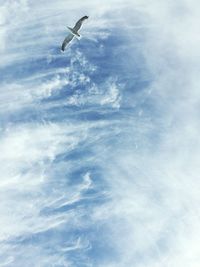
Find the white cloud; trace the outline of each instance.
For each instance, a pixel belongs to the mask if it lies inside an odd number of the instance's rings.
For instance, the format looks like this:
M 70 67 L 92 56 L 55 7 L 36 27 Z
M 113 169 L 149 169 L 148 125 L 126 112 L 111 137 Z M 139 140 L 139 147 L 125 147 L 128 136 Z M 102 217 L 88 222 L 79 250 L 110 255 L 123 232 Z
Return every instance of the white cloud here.
M 104 82 L 100 85 L 97 86 L 94 82 L 91 86 L 89 82 L 89 84 L 88 88 L 84 93 L 80 90 L 79 90 L 72 96 L 67 99 L 66 103 L 70 105 L 80 106 L 85 104 L 96 105 L 100 104 L 100 105 L 113 108 L 120 108 L 121 97 L 120 92 L 121 90 L 122 92 L 123 87 L 120 83 L 110 78 Z M 88 81 L 87 77 L 85 77 L 84 81 Z
M 137 99 L 140 104 L 144 95 L 146 103 L 153 105 L 153 112 L 143 112 L 139 122 L 133 118 L 132 123 L 143 129 L 146 121 L 147 131 L 144 135 L 132 126 L 128 135 L 134 135 L 132 142 L 124 140 L 123 147 L 115 150 L 114 156 L 115 162 L 110 164 L 110 181 L 113 195 L 116 201 L 110 206 L 98 211 L 95 216 L 99 219 L 105 218 L 116 221 L 110 226 L 120 259 L 113 265 L 122 266 L 198 266 L 200 262 L 197 238 L 200 229 L 198 223 L 199 213 L 198 209 L 200 184 L 198 180 L 199 172 L 199 149 L 198 134 L 199 130 L 198 119 L 199 92 L 197 88 L 200 81 L 197 74 L 199 67 L 197 56 L 199 49 L 199 37 L 196 30 L 200 22 L 197 12 L 200 6 L 196 1 L 190 2 L 164 2 L 152 1 L 143 8 L 154 27 L 148 29 L 143 52 L 150 71 L 152 72 L 154 82 L 150 86 L 151 93 L 148 97 L 141 93 Z M 137 141 L 137 149 L 134 148 Z M 109 264 L 103 266 L 113 266 Z
M 45 244 L 39 243 L 26 248 L 21 245 L 12 245 L 15 239 L 25 239 L 38 234 L 47 232 L 51 229 L 62 229 L 63 225 L 68 225 L 69 228 L 79 223 L 79 217 L 81 214 L 81 210 L 72 210 L 67 212 L 53 212 L 61 208 L 65 208 L 79 201 L 84 198 L 83 194 L 92 187 L 92 182 L 90 173 L 85 173 L 81 182 L 71 186 L 62 187 L 62 183 L 67 183 L 67 171 L 70 172 L 74 168 L 69 161 L 67 168 L 63 166 L 63 162 L 55 163 L 56 157 L 63 153 L 68 153 L 73 150 L 82 142 L 87 138 L 89 128 L 97 127 L 96 124 L 86 126 L 86 124 L 73 125 L 66 122 L 62 124 L 26 124 L 18 126 L 10 126 L 1 135 L 1 142 L 0 146 L 1 152 L 0 160 L 1 164 L 0 201 L 1 202 L 0 209 L 1 218 L 0 225 L 0 237 L 1 251 L 0 255 L 2 266 L 15 264 L 20 267 L 20 263 L 26 265 L 26 256 L 21 263 L 20 259 L 21 257 L 20 253 L 26 253 L 31 256 L 30 263 L 34 267 L 34 261 L 43 264 L 40 266 L 47 266 L 52 260 L 50 252 L 46 251 Z M 67 251 L 71 251 L 73 246 L 65 244 L 64 248 L 54 254 L 55 261 L 60 262 L 65 266 L 67 260 L 61 254 Z M 84 250 L 87 246 L 84 240 L 77 243 L 73 248 Z M 37 246 L 40 246 L 42 251 L 40 255 Z M 49 214 L 44 214 L 45 209 L 49 210 Z M 6 251 L 2 250 L 5 243 Z
M 82 251 L 82 256 L 91 247 L 92 240 L 86 240 L 87 233 L 82 237 L 71 237 L 69 232 L 88 225 L 97 226 L 107 233 L 102 243 L 113 248 L 115 254 L 100 260 L 95 266 L 116 267 L 134 266 L 198 267 L 200 263 L 198 237 L 200 233 L 199 224 L 199 153 L 200 149 L 199 136 L 199 64 L 198 57 L 200 41 L 199 36 L 199 11 L 200 5 L 196 0 L 173 1 L 92 1 L 88 0 L 83 2 L 58 0 L 54 2 L 7 1 L 0 8 L 0 45 L 2 77 L 0 97 L 0 113 L 4 119 L 1 130 L 0 155 L 1 166 L 0 197 L 0 247 L 0 266 L 78 266 L 69 257 L 70 251 Z M 83 51 L 69 49 L 69 55 L 65 54 L 68 65 L 64 67 L 42 69 L 40 73 L 30 73 L 25 77 L 18 77 L 13 70 L 19 70 L 21 64 L 29 66 L 35 61 L 42 60 L 49 66 L 63 56 L 56 52 L 65 34 L 65 25 L 83 14 L 90 15 L 90 20 L 82 30 L 83 38 L 96 42 L 112 35 L 109 29 L 115 26 L 128 42 L 123 51 L 128 51 L 129 58 L 123 61 L 125 70 L 132 71 L 133 82 L 137 74 L 133 66 L 135 53 L 141 54 L 152 80 L 144 89 L 128 95 L 128 102 L 133 109 L 119 118 L 95 123 L 83 119 L 82 123 L 68 120 L 67 113 L 65 122 L 43 123 L 35 122 L 21 123 L 10 122 L 8 114 L 14 115 L 17 110 L 23 112 L 27 107 L 48 111 L 52 107 L 76 105 L 81 107 L 95 105 L 99 108 L 119 108 L 126 92 L 126 85 L 121 85 L 115 77 L 110 77 L 100 84 L 91 79 L 91 74 L 99 70 L 86 57 Z M 90 190 L 97 189 L 99 181 L 90 170 L 84 170 L 80 175 L 80 180 L 70 185 L 70 175 L 78 166 L 83 167 L 91 162 L 101 166 L 107 191 L 103 192 L 109 201 L 94 208 L 84 209 L 79 203 L 88 197 L 84 195 Z M 83 159 L 55 162 L 60 155 L 84 148 L 89 146 L 93 154 Z M 35 244 L 34 237 L 38 234 L 46 233 L 52 228 L 58 233 L 67 232 L 67 238 L 71 238 L 64 246 L 58 237 L 50 239 L 49 247 L 45 238 Z M 64 88 L 73 91 L 72 95 L 64 98 L 57 103 L 49 103 L 39 106 L 38 102 L 59 92 Z M 90 258 L 86 265 L 93 266 Z M 26 239 L 33 239 L 27 246 Z M 86 90 L 82 91 L 80 86 L 85 86 Z M 66 213 L 58 209 L 68 209 Z M 98 234 L 97 241 L 101 239 Z M 83 221 L 86 216 L 88 221 Z M 75 209 L 71 205 L 77 205 Z

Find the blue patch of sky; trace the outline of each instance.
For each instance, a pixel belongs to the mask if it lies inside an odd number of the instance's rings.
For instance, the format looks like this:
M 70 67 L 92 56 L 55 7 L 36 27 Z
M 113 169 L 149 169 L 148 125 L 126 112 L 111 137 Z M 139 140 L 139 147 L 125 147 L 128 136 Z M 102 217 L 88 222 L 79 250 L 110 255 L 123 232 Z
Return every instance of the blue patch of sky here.
M 130 61 L 130 53 L 127 49 L 126 42 L 117 31 L 116 34 L 111 34 L 108 38 L 97 43 L 88 40 L 82 40 L 74 43 L 72 49 L 82 51 L 87 60 L 93 65 L 97 67 L 97 70 L 91 73 L 80 65 L 78 61 L 73 65 L 77 71 L 81 71 L 90 77 L 91 81 L 99 85 L 110 77 L 116 77 L 118 82 L 125 85 L 125 89 L 123 93 L 122 107 L 118 110 L 112 108 L 100 106 L 96 104 L 88 103 L 79 107 L 75 106 L 60 106 L 44 109 L 43 106 L 46 103 L 58 102 L 67 96 L 72 96 L 78 89 L 82 92 L 87 89 L 88 84 L 76 85 L 70 91 L 68 85 L 64 86 L 50 96 L 37 102 L 36 106 L 26 108 L 13 114 L 5 115 L 5 121 L 9 121 L 15 123 L 44 122 L 79 121 L 83 122 L 100 121 L 110 121 L 110 127 L 107 126 L 91 131 L 92 136 L 107 131 L 104 140 L 101 139 L 92 145 L 87 141 L 81 143 L 74 149 L 68 153 L 57 155 L 53 163 L 53 166 L 61 163 L 74 162 L 73 170 L 69 173 L 66 166 L 66 175 L 56 170 L 52 170 L 52 176 L 57 178 L 50 182 L 48 189 L 50 195 L 52 188 L 65 187 L 80 183 L 82 178 L 85 173 L 90 172 L 96 186 L 96 189 L 90 189 L 83 193 L 83 197 L 76 203 L 64 206 L 58 209 L 48 209 L 40 211 L 42 215 L 67 212 L 71 210 L 84 210 L 82 221 L 87 220 L 89 225 L 84 228 L 78 229 L 78 227 L 67 229 L 67 225 L 60 229 L 54 229 L 25 238 L 21 243 L 30 244 L 44 243 L 48 247 L 53 250 L 52 246 L 57 242 L 61 245 L 68 239 L 72 239 L 82 236 L 90 241 L 91 248 L 85 251 L 85 253 L 75 251 L 67 254 L 67 258 L 71 260 L 79 267 L 86 266 L 83 260 L 90 258 L 94 265 L 102 263 L 105 259 L 107 261 L 117 255 L 111 244 L 102 240 L 108 240 L 109 232 L 105 225 L 100 223 L 96 225 L 89 223 L 90 219 L 89 212 L 97 206 L 102 205 L 108 200 L 97 193 L 106 187 L 98 156 L 94 154 L 92 147 L 102 145 L 107 148 L 107 152 L 119 144 L 127 138 L 127 143 L 131 140 L 128 137 L 130 133 L 129 129 L 121 127 L 123 121 L 130 117 L 135 108 L 127 104 L 137 91 L 142 90 L 149 86 L 151 80 L 145 67 L 145 62 L 141 52 L 136 53 L 132 52 L 131 64 L 126 64 L 126 60 Z M 39 73 L 48 69 L 52 71 L 60 67 L 66 67 L 70 66 L 70 59 L 66 52 L 63 56 L 55 59 L 48 63 L 46 57 L 39 60 L 32 60 L 3 69 L 4 81 L 13 80 L 17 77 L 17 81 Z M 145 102 L 141 108 L 151 110 L 151 106 Z M 50 75 L 40 79 L 40 82 L 49 81 Z M 59 50 L 57 48 L 50 50 L 54 53 L 59 53 Z M 94 162 L 88 160 L 92 155 L 95 159 Z M 81 166 L 76 166 L 76 161 L 81 161 Z M 155 138 L 155 130 L 150 138 Z M 104 48 L 99 52 L 101 44 Z M 113 134 L 115 129 L 118 129 L 117 133 Z M 64 77 L 67 74 L 59 74 Z M 59 181 L 62 177 L 63 182 Z

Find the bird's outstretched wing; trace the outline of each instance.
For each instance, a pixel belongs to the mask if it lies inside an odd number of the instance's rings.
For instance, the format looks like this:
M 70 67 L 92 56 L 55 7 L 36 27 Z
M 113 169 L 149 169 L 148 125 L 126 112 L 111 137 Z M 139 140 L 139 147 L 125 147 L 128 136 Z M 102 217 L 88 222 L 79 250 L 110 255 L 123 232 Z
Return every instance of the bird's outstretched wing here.
M 65 49 L 65 48 L 69 42 L 71 42 L 74 37 L 74 35 L 70 33 L 64 40 L 62 44 L 61 49 L 63 52 Z
M 83 21 L 89 18 L 88 16 L 86 16 L 82 17 L 82 18 L 78 20 L 73 29 L 76 33 L 81 27 L 83 22 Z

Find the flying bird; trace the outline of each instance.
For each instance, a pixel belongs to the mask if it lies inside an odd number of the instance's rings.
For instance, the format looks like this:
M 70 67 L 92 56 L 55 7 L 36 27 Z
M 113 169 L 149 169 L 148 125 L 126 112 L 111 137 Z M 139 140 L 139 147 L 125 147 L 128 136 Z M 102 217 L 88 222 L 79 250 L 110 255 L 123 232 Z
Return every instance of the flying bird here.
M 78 37 L 80 37 L 80 34 L 78 32 L 82 25 L 83 21 L 89 18 L 88 16 L 83 16 L 82 18 L 78 20 L 73 28 L 67 27 L 70 31 L 70 32 L 66 37 L 63 42 L 61 47 L 61 51 L 65 52 L 64 51 L 65 49 L 68 44 L 72 41 L 75 36 Z

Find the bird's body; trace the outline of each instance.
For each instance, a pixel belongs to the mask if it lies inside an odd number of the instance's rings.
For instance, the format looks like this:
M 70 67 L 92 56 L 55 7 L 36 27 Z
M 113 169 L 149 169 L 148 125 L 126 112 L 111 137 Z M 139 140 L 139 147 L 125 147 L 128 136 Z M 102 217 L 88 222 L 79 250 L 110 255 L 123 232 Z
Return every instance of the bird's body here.
M 80 35 L 77 31 L 76 33 L 73 28 L 67 27 L 74 36 L 80 37 Z
M 70 31 L 70 32 L 66 38 L 64 40 L 61 47 L 61 51 L 65 52 L 64 51 L 67 45 L 68 44 L 73 40 L 74 36 L 79 37 L 80 37 L 80 34 L 78 32 L 82 25 L 83 21 L 89 18 L 88 16 L 85 16 L 83 17 L 77 21 L 77 22 L 73 28 L 67 27 Z

